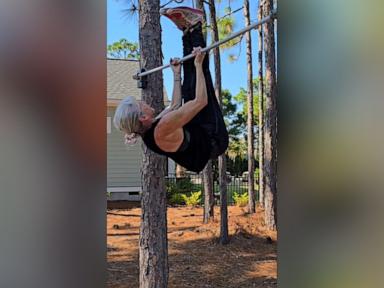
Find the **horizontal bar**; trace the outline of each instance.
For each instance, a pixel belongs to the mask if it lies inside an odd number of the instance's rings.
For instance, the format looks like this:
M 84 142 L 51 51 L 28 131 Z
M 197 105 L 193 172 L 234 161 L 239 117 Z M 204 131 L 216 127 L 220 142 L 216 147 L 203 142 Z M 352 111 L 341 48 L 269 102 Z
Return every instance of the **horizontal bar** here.
M 268 22 L 276 17 L 277 11 L 273 10 L 271 14 L 268 16 L 255 23 L 248 26 L 244 28 L 224 39 L 214 43 L 202 49 L 202 52 L 206 52 L 219 46 L 253 29 L 257 28 L 261 25 L 267 22 Z M 157 72 L 170 67 L 172 65 L 168 64 L 162 66 L 140 73 L 139 73 L 133 76 L 133 79 L 137 80 L 141 77 Z M 181 64 L 182 63 L 188 60 L 193 58 L 194 57 L 193 53 L 188 55 L 180 59 Z

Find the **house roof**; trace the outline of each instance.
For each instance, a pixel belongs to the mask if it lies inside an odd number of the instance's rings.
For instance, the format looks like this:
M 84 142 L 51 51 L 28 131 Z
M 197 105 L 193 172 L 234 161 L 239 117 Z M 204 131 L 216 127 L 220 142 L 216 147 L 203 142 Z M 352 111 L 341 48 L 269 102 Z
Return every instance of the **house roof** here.
M 120 100 L 128 96 L 133 96 L 137 99 L 141 99 L 141 90 L 137 86 L 137 81 L 131 77 L 138 72 L 140 66 L 139 61 L 135 60 L 115 59 L 107 59 L 107 99 L 108 105 L 117 105 Z M 164 89 L 164 101 L 167 106 L 169 102 L 165 88 Z

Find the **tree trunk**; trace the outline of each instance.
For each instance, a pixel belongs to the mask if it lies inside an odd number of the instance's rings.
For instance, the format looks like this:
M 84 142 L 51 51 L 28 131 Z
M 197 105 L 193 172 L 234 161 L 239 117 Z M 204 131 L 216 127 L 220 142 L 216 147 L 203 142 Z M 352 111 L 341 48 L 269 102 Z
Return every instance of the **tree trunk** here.
M 223 155 L 219 156 L 219 179 L 221 212 L 221 216 L 220 237 L 219 242 L 222 244 L 226 244 L 229 242 L 228 229 L 228 219 L 227 196 L 227 187 L 226 164 L 226 157 L 224 153 Z M 221 89 L 221 69 L 220 52 L 219 48 L 213 49 L 214 56 L 215 78 L 215 93 L 219 103 L 220 107 L 222 106 Z M 214 0 L 209 0 L 210 14 L 210 20 L 212 32 L 212 41 L 215 42 L 219 40 L 217 24 L 216 17 L 216 13 L 215 4 Z
M 213 182 L 212 163 L 211 159 L 206 166 L 203 171 L 204 196 L 204 208 L 203 223 L 209 223 L 209 222 L 214 220 L 214 201 Z
M 141 203 L 142 211 L 141 216 L 140 239 L 139 243 L 140 273 L 139 278 L 140 284 L 140 288 L 166 288 L 168 283 L 168 259 L 167 236 L 166 199 L 166 192 L 164 180 L 164 167 L 166 163 L 166 157 L 156 154 L 151 151 L 143 144 L 144 155 L 142 169 L 142 198 Z M 147 70 L 162 65 L 161 39 L 160 16 L 159 12 L 160 6 L 159 0 L 139 0 L 139 9 L 140 28 L 139 32 L 141 57 L 141 67 Z M 164 108 L 163 99 L 163 95 L 158 93 L 158 91 L 163 91 L 163 80 L 162 73 L 154 73 L 148 76 L 148 88 L 142 90 L 142 98 L 158 112 Z
M 259 143 L 258 141 L 259 147 L 259 182 L 259 205 L 264 208 L 264 189 L 265 185 L 264 174 L 264 118 L 264 90 L 263 67 L 263 25 L 260 25 L 258 32 L 259 32 L 259 41 L 258 45 L 259 51 L 258 50 L 259 73 L 259 85 L 258 89 L 259 95 L 259 101 L 258 105 L 259 111 Z M 260 21 L 263 17 L 263 6 L 260 1 L 258 19 Z
M 266 112 L 265 135 L 265 183 L 265 220 L 267 228 L 272 230 L 276 230 L 277 226 L 276 203 L 277 191 L 277 120 L 276 97 L 277 95 L 276 80 L 275 57 L 275 50 L 274 21 L 270 21 L 265 26 L 265 40 L 266 74 L 266 83 L 267 87 L 266 100 Z M 265 11 L 266 15 L 269 15 L 273 9 L 273 0 L 265 0 Z
M 206 28 L 207 18 L 206 11 L 204 7 L 204 0 L 195 0 L 196 7 L 197 9 L 201 9 L 204 13 L 204 19 L 203 32 L 205 40 L 207 40 L 207 33 Z
M 255 164 L 254 161 L 254 130 L 253 87 L 253 78 L 252 55 L 252 49 L 251 30 L 250 32 L 245 33 L 246 39 L 247 69 L 247 85 L 248 93 L 247 97 L 248 107 L 247 125 L 248 131 L 248 192 L 248 213 L 255 213 L 255 200 L 254 177 Z M 243 8 L 245 20 L 245 25 L 248 26 L 251 24 L 250 17 L 249 4 L 249 0 L 244 0 L 244 4 Z
M 202 172 L 203 179 L 204 193 L 204 208 L 203 223 L 209 223 L 209 222 L 214 220 L 214 201 L 213 180 L 212 165 L 212 161 L 210 160 Z M 203 0 L 195 0 L 195 4 L 197 9 L 199 9 L 203 10 L 204 14 L 204 20 L 203 27 L 205 26 L 206 20 L 206 13 L 204 8 L 204 4 Z M 206 31 L 204 28 L 204 37 L 206 41 Z

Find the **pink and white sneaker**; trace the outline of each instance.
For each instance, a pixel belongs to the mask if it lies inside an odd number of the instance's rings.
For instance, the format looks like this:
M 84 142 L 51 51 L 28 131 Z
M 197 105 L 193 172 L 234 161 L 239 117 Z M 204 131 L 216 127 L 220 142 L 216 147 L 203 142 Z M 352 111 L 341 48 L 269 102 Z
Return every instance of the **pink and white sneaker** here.
M 160 13 L 170 19 L 180 30 L 184 31 L 197 24 L 198 23 L 203 21 L 204 14 L 202 10 L 188 7 L 176 7 L 174 8 L 164 8 L 160 10 Z

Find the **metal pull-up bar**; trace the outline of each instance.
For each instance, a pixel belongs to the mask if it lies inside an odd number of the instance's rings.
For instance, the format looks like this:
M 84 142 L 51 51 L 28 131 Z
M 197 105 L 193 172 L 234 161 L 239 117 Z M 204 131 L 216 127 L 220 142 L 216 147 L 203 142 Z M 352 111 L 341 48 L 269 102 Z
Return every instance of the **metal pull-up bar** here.
M 255 29 L 259 26 L 274 19 L 276 17 L 277 11 L 273 10 L 271 14 L 257 22 L 254 23 L 244 28 L 224 39 L 214 43 L 206 47 L 201 50 L 202 52 L 206 52 L 219 46 L 245 33 L 253 29 Z M 168 64 L 162 66 L 146 71 L 142 70 L 142 72 L 137 74 L 133 76 L 133 79 L 138 80 L 142 77 L 146 76 L 155 72 L 157 72 L 170 67 L 172 65 Z M 193 58 L 194 56 L 193 54 L 189 54 L 179 60 L 180 62 L 181 63 Z M 141 88 L 143 87 L 138 87 Z

